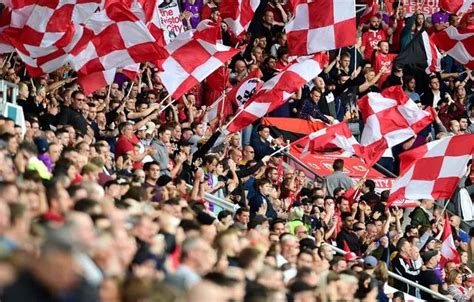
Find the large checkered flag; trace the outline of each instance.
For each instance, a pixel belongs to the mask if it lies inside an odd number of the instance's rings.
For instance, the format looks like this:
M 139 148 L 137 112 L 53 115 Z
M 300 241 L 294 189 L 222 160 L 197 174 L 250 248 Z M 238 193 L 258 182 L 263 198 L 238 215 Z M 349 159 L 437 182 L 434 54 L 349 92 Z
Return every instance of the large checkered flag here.
M 388 206 L 396 202 L 406 200 L 431 199 L 450 199 L 461 178 L 466 172 L 466 167 L 474 152 L 474 134 L 469 134 L 450 137 L 446 137 L 429 143 L 405 152 L 400 155 L 401 167 L 400 177 L 393 183 Z
M 197 31 L 187 31 L 181 34 L 170 43 L 165 48 L 169 56 L 160 64 L 164 71 L 159 74 L 163 84 L 173 99 L 177 99 L 193 87 L 198 84 L 240 51 L 238 50 L 218 43 L 220 30 L 218 25 L 214 24 L 205 24 L 209 22 L 205 20 L 198 25 Z
M 262 88 L 257 91 L 245 104 L 243 108 L 237 113 L 228 125 L 227 131 L 236 132 L 246 127 L 258 119 L 278 108 L 284 104 L 300 88 L 321 73 L 322 69 L 326 61 L 325 57 L 321 54 L 317 54 L 309 57 L 301 57 L 296 60 L 284 70 L 263 84 Z
M 355 4 L 354 0 L 292 0 L 295 9 L 294 16 L 288 23 L 285 28 L 290 55 L 306 55 L 318 52 L 340 48 L 355 44 L 357 36 L 356 31 L 356 17 Z
M 370 93 L 362 98 L 359 102 L 359 108 L 362 114 L 363 120 L 365 126 L 361 138 L 361 145 L 364 146 L 364 158 L 366 163 L 370 166 L 378 161 L 387 148 L 390 148 L 407 140 L 414 136 L 419 132 L 430 124 L 434 119 L 433 113 L 419 109 L 415 102 L 406 96 L 401 86 L 393 86 L 379 93 Z

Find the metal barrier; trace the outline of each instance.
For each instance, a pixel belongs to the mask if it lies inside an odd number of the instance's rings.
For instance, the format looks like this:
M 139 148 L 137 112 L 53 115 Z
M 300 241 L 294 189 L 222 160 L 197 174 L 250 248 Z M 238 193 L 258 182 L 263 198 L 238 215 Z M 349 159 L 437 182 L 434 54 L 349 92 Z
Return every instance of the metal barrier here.
M 420 290 L 432 295 L 433 296 L 444 301 L 455 301 L 439 293 L 435 292 L 430 289 L 410 280 L 403 277 L 390 271 L 388 271 L 389 278 L 390 277 L 396 279 L 414 287 L 419 289 Z M 324 243 L 327 245 L 331 247 L 336 253 L 344 255 L 348 253 L 343 250 L 330 244 Z
M 6 102 L 9 102 L 13 104 L 16 104 L 16 100 L 18 93 L 18 86 L 15 84 L 4 80 L 0 80 L 0 108 L 2 113 Z
M 212 204 L 212 209 L 213 213 L 217 216 L 218 215 L 220 211 L 225 210 L 232 211 L 230 212 L 235 213 L 238 208 L 240 208 L 240 206 L 236 204 L 234 204 L 230 202 L 219 198 L 211 194 L 207 193 L 205 193 L 205 200 Z M 194 186 L 187 184 L 188 189 L 192 190 Z

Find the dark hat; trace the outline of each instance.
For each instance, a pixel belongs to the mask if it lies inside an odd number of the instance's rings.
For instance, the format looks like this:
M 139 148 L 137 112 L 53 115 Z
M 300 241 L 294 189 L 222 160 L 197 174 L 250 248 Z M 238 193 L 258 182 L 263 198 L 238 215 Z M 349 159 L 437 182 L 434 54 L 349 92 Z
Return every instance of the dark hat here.
M 198 213 L 197 217 L 197 221 L 202 225 L 212 225 L 214 222 L 216 218 L 212 216 L 205 212 L 202 211 Z
M 169 183 L 172 182 L 172 178 L 170 176 L 166 175 L 161 175 L 158 179 L 156 183 L 157 185 L 161 187 L 165 186 Z
M 42 137 L 38 137 L 34 138 L 34 143 L 36 144 L 38 151 L 39 154 L 42 154 L 47 152 L 49 147 L 49 145 L 46 138 Z
M 423 261 L 423 263 L 425 263 L 429 261 L 434 257 L 438 255 L 438 251 L 436 250 L 431 250 L 421 253 L 421 257 Z

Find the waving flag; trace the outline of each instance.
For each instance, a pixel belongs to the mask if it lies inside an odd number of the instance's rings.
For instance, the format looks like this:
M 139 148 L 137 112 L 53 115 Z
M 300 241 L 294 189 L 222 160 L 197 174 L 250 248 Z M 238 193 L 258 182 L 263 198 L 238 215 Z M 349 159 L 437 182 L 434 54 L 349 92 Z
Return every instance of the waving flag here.
M 306 55 L 318 52 L 340 48 L 355 44 L 357 38 L 355 1 L 339 0 L 331 0 L 301 1 L 296 1 L 294 17 L 288 23 L 285 28 L 287 36 L 287 42 L 290 55 Z
M 442 56 L 438 50 L 435 42 L 430 37 L 426 31 L 421 32 L 417 33 L 407 46 L 406 48 L 402 50 L 396 58 L 394 64 L 402 66 L 409 65 L 413 67 L 425 70 L 426 74 L 430 74 L 441 70 L 441 62 Z
M 441 238 L 442 243 L 441 248 L 441 259 L 440 263 L 441 267 L 444 267 L 446 263 L 451 261 L 455 263 L 460 263 L 460 255 L 456 248 L 453 237 L 452 232 L 452 228 L 450 224 L 448 214 L 445 214 L 443 232 Z
M 221 14 L 221 17 L 225 23 L 229 26 L 236 35 L 239 35 L 243 32 L 247 30 L 254 16 L 255 12 L 260 4 L 260 0 L 228 0 L 222 1 L 219 5 L 219 10 Z
M 115 4 L 110 6 L 105 10 L 95 14 L 84 25 L 84 33 L 81 39 L 71 51 L 71 58 L 70 62 L 73 68 L 83 75 L 125 66 L 147 61 L 157 60 L 166 57 L 166 53 L 156 44 L 156 41 L 143 22 L 138 19 L 130 10 L 123 5 L 119 4 Z
M 434 34 L 433 40 L 440 49 L 444 51 L 453 58 L 461 64 L 471 69 L 474 69 L 474 29 L 458 29 L 452 26 L 451 26 L 446 29 L 438 33 Z
M 260 69 L 258 68 L 251 72 L 230 91 L 228 95 L 228 100 L 232 103 L 238 107 L 243 107 L 245 104 L 254 94 L 257 91 L 263 86 L 263 81 L 260 79 L 263 75 Z
M 471 7 L 472 6 L 474 1 L 472 0 L 440 0 L 439 5 L 440 8 L 444 10 L 453 14 L 464 13 L 468 11 Z
M 367 165 L 371 166 L 378 161 L 387 148 L 390 148 L 409 139 L 426 127 L 435 119 L 432 113 L 419 109 L 415 102 L 406 96 L 401 86 L 393 86 L 379 93 L 370 93 L 359 100 L 359 108 L 362 114 L 365 127 L 361 136 L 361 144 L 365 149 L 365 158 Z
M 228 129 L 231 132 L 239 131 L 260 118 L 276 109 L 282 105 L 295 93 L 304 85 L 321 73 L 325 58 L 320 54 L 309 57 L 302 57 L 298 59 L 281 72 L 263 84 L 262 88 L 253 95 L 247 102 L 242 110 L 238 112 L 235 119 L 229 124 Z
M 353 136 L 351 131 L 345 122 L 343 122 L 317 131 L 295 142 L 297 144 L 306 145 L 301 155 L 304 156 L 312 150 L 322 150 L 336 147 L 344 150 L 344 156 L 351 156 L 354 154 L 359 157 L 363 157 L 363 149 Z
M 379 7 L 376 0 L 368 0 L 366 3 L 366 7 L 364 11 L 362 13 L 360 17 L 360 21 L 359 22 L 360 24 L 364 24 L 368 23 L 371 17 L 376 15 L 379 9 Z
M 474 134 L 468 134 L 443 138 L 429 143 L 405 152 L 400 155 L 401 167 L 400 177 L 393 183 L 389 200 L 389 206 L 394 200 L 443 199 L 450 199 L 460 180 L 466 171 L 467 164 L 474 154 Z
M 200 26 L 205 20 L 198 25 L 197 31 L 187 31 L 181 34 L 165 47 L 169 56 L 161 64 L 164 71 L 159 74 L 163 84 L 175 100 L 185 93 L 194 86 L 202 81 L 223 64 L 240 51 L 237 49 L 231 48 L 220 43 L 216 43 L 219 38 L 216 31 L 217 25 Z

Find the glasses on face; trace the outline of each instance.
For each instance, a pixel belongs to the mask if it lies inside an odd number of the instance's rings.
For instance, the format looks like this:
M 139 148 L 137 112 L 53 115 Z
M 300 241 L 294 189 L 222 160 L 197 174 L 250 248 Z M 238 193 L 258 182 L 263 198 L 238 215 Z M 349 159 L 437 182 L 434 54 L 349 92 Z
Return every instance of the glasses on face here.
M 76 98 L 75 100 L 79 102 L 83 102 L 87 99 L 83 98 Z

